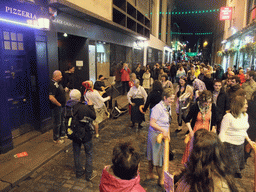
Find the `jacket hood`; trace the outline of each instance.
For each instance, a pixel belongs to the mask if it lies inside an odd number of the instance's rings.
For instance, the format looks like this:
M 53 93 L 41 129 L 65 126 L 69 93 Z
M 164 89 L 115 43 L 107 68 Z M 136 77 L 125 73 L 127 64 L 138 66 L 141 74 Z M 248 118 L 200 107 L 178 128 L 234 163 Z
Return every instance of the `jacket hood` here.
M 72 107 L 78 103 L 80 102 L 76 100 L 68 100 L 66 106 L 71 107 Z
M 140 178 L 139 174 L 133 179 L 129 180 L 125 180 L 119 179 L 110 174 L 106 169 L 106 166 L 103 170 L 101 179 L 100 184 L 100 191 L 103 192 L 114 192 L 112 191 L 119 192 L 145 192 L 145 190 L 141 187 L 140 182 Z

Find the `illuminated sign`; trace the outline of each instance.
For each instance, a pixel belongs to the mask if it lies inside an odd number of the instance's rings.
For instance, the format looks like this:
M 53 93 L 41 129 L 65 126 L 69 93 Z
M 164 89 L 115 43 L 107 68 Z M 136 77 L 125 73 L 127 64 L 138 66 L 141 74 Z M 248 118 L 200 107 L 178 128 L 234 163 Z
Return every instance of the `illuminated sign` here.
M 41 19 L 42 18 L 47 19 L 48 14 L 44 9 L 44 8 L 34 4 L 28 3 L 22 3 L 12 0 L 8 0 L 10 1 L 0 1 L 0 20 L 6 22 L 23 25 L 23 26 L 27 26 L 37 28 L 46 28 L 46 21 Z
M 232 18 L 232 7 L 221 7 L 220 10 L 220 20 L 231 20 Z

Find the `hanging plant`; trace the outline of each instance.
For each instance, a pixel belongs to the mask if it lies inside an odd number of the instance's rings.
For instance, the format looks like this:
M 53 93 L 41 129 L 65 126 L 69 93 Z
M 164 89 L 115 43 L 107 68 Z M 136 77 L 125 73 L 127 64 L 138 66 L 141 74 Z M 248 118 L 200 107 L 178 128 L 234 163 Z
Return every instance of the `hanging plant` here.
M 248 43 L 244 45 L 238 50 L 242 53 L 252 54 L 254 52 L 256 44 L 254 43 Z
M 217 54 L 218 57 L 222 57 L 223 55 L 222 51 L 218 51 Z
M 228 50 L 226 49 L 224 50 L 222 50 L 222 52 L 223 56 L 227 56 L 228 54 Z
M 237 51 L 237 49 L 235 48 L 231 48 L 227 50 L 227 51 L 229 55 L 234 55 Z

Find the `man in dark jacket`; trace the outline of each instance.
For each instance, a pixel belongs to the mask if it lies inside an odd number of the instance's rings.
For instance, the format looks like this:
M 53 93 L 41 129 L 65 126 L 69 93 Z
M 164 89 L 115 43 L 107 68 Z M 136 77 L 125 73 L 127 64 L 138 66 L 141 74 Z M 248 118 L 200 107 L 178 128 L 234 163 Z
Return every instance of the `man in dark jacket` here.
M 225 114 L 228 109 L 229 111 L 229 100 L 227 95 L 222 88 L 222 84 L 221 80 L 215 80 L 213 83 L 214 90 L 213 91 L 213 102 L 216 106 L 216 114 L 217 129 L 217 133 L 219 133 L 220 129 L 221 122 L 223 117 Z
M 74 160 L 76 173 L 76 177 L 81 178 L 85 173 L 85 177 L 88 182 L 97 176 L 97 172 L 93 170 L 92 160 L 93 150 L 92 135 L 88 128 L 89 124 L 84 122 L 88 122 L 88 119 L 91 119 L 91 121 L 96 119 L 96 114 L 92 103 L 89 99 L 86 106 L 85 104 L 80 102 L 81 97 L 81 93 L 78 89 L 73 89 L 70 93 L 70 97 L 71 99 L 67 102 L 67 106 L 73 108 L 73 113 L 74 115 L 73 120 L 75 120 L 77 129 L 84 129 L 85 135 L 81 142 L 79 142 L 75 140 L 73 140 L 73 146 Z M 80 156 L 81 146 L 83 143 L 84 147 L 86 157 L 85 169 L 84 171 L 83 167 L 80 162 Z
M 235 75 L 231 77 L 231 82 L 230 87 L 227 91 L 228 99 L 229 97 L 229 102 L 232 102 L 232 100 L 236 95 L 237 97 L 238 92 L 242 92 L 243 90 L 240 85 L 241 80 L 240 79 L 237 75 Z

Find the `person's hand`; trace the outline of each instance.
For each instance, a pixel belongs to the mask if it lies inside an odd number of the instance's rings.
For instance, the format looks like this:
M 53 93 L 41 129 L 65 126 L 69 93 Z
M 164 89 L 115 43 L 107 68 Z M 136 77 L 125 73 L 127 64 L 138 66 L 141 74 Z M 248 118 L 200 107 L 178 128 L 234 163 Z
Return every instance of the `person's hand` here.
M 87 99 L 87 104 L 89 105 L 93 105 L 93 102 L 91 100 Z
M 111 96 L 108 96 L 109 101 L 111 98 Z
M 131 103 L 132 106 L 135 106 L 135 103 Z
M 170 139 L 169 136 L 169 132 L 167 131 L 163 131 L 163 138 L 167 138 Z
M 66 92 L 70 91 L 69 90 L 66 86 L 64 90 L 66 91 L 64 92 Z

